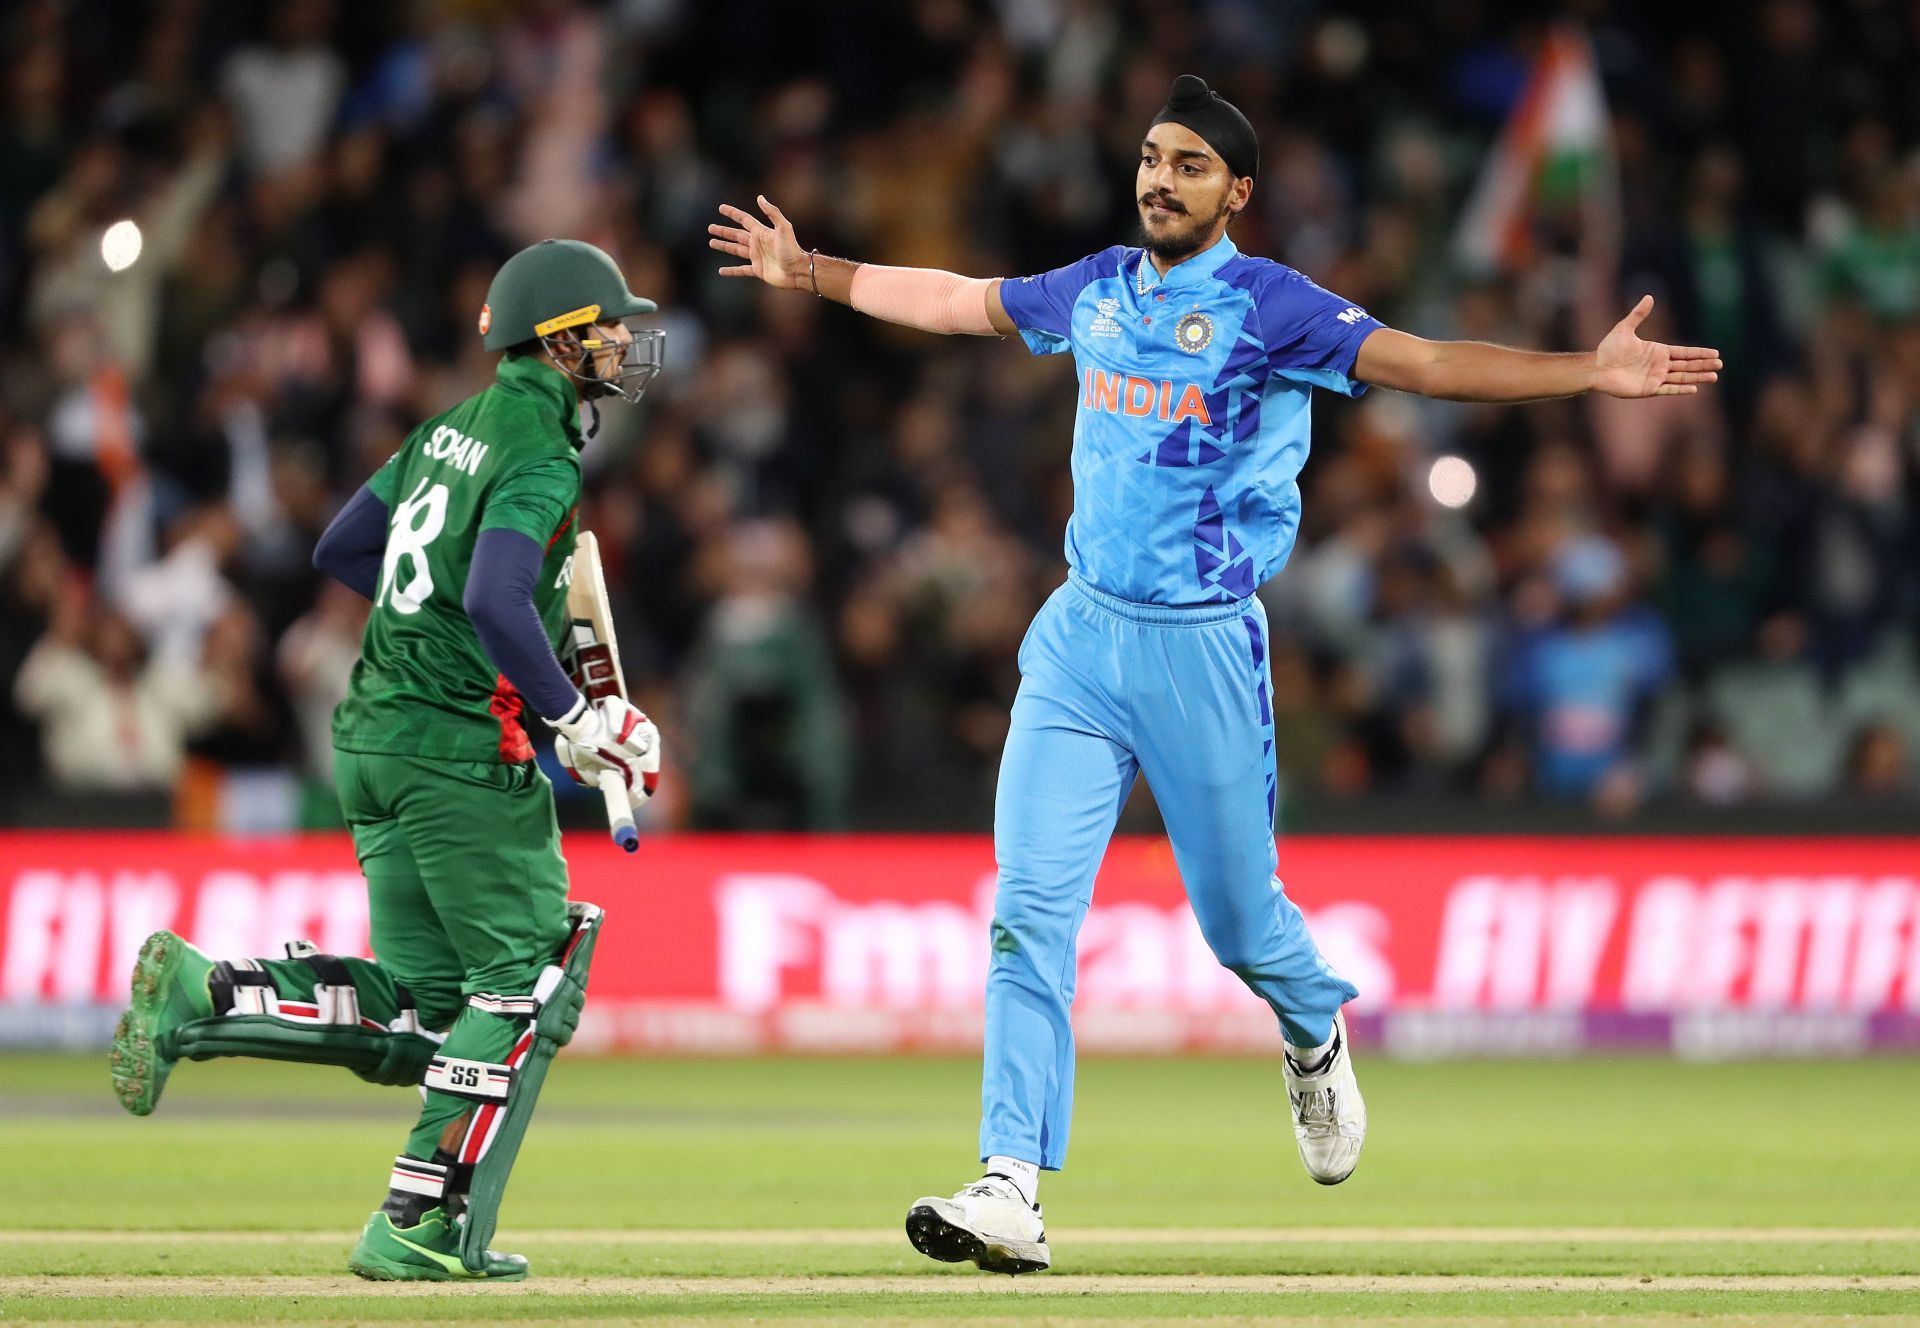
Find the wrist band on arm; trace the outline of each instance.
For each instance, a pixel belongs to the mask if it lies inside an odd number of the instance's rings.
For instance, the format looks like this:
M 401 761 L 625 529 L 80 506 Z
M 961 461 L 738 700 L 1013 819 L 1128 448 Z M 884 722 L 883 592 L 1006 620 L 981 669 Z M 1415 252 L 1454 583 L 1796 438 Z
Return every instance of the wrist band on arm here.
M 811 288 L 816 297 L 820 297 L 817 281 L 816 265 L 817 248 L 808 251 L 809 262 L 808 267 Z

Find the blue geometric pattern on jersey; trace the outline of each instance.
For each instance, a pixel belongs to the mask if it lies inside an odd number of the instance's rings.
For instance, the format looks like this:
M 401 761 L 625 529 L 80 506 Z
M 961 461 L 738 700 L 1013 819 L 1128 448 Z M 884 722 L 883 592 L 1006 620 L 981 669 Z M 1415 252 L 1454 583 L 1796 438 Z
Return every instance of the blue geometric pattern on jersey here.
M 1380 323 L 1285 265 L 1244 256 L 1225 238 L 1159 277 L 1138 248 L 1114 247 L 1065 268 L 1001 284 L 1002 304 L 1035 354 L 1073 351 L 1080 378 L 1072 462 L 1076 505 L 1065 536 L 1068 563 L 1094 587 L 1135 603 L 1192 604 L 1242 598 L 1280 569 L 1291 550 L 1299 520 L 1298 474 L 1308 454 L 1311 388 L 1322 387 L 1356 396 L 1366 389 L 1350 375 L 1360 343 Z
M 1196 573 L 1202 585 L 1219 592 L 1207 596 L 1207 600 L 1235 600 L 1247 598 L 1255 589 L 1253 560 L 1237 536 L 1226 529 L 1223 512 L 1211 487 L 1201 497 L 1193 530 L 1193 548 Z
M 1265 779 L 1268 817 L 1270 823 L 1277 807 L 1277 776 L 1271 757 L 1274 745 L 1273 728 L 1273 717 L 1268 684 L 1269 673 L 1265 665 L 1265 649 L 1259 624 L 1250 617 L 1243 617 L 1241 621 L 1249 637 L 1253 668 L 1257 678 L 1257 694 L 1260 722 L 1264 731 L 1263 754 L 1267 758 Z

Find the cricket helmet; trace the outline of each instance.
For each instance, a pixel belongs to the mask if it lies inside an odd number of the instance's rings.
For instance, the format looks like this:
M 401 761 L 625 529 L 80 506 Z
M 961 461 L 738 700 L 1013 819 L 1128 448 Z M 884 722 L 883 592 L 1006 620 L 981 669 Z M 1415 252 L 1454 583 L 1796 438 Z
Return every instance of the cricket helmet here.
M 632 294 L 615 260 L 596 246 L 579 240 L 547 239 L 522 250 L 506 261 L 492 280 L 478 321 L 485 349 L 498 351 L 571 328 L 616 322 L 626 317 L 656 312 L 655 302 Z
M 610 372 L 601 364 L 599 352 L 613 343 L 592 334 L 592 327 L 618 324 L 628 317 L 656 312 L 656 302 L 633 294 L 615 261 L 597 246 L 579 240 L 547 239 L 518 252 L 495 274 L 478 321 L 485 348 L 500 351 L 537 339 L 563 374 L 584 385 L 587 399 L 613 395 L 635 403 L 664 364 L 664 331 L 656 328 L 632 330 Z

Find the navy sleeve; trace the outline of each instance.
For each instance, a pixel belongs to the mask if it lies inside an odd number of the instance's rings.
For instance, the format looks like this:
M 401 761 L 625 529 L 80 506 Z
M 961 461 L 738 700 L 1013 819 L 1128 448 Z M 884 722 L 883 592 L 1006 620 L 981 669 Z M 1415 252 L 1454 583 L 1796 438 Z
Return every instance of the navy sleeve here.
M 503 528 L 481 530 L 476 540 L 463 597 L 463 607 L 482 646 L 500 673 L 514 686 L 536 714 L 549 720 L 564 717 L 576 702 L 579 693 L 558 660 L 534 603 L 533 592 L 546 553 L 539 543 L 519 531 Z
M 1002 305 L 1034 355 L 1059 353 L 1070 348 L 1073 312 L 1080 293 L 1100 277 L 1117 275 L 1126 249 L 1116 246 L 1058 269 L 1028 277 L 1003 280 L 1000 287 Z
M 1269 371 L 1274 375 L 1358 397 L 1368 386 L 1350 375 L 1362 341 L 1382 324 L 1363 309 L 1321 287 L 1297 271 L 1275 263 L 1274 274 L 1256 292 L 1261 329 L 1269 352 Z
M 336 515 L 317 542 L 312 555 L 312 566 L 371 601 L 376 596 L 384 555 L 389 516 L 388 506 L 370 487 L 362 486 Z

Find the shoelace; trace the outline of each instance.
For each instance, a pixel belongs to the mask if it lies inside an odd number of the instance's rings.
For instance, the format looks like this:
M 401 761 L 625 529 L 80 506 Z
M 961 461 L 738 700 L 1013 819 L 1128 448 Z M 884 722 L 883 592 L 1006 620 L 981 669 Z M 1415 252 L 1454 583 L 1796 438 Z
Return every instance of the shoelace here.
M 1334 1093 L 1330 1087 L 1294 1095 L 1293 1099 L 1296 1104 L 1296 1117 L 1299 1127 L 1311 1137 L 1325 1137 L 1338 1133 L 1338 1119 Z

